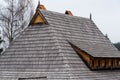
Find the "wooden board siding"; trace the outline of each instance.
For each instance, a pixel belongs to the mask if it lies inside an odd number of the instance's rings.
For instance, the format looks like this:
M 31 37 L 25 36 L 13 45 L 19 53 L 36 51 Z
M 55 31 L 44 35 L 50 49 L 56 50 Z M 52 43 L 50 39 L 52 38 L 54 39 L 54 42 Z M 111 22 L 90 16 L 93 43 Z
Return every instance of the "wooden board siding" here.
M 37 10 L 31 21 L 29 25 L 42 24 L 48 24 L 48 23 L 42 14 Z
M 98 59 L 95 60 L 94 58 L 93 62 L 93 66 L 92 67 L 91 65 L 92 69 L 97 69 L 99 65 L 98 63 Z
M 120 59 L 118 58 L 101 58 L 103 57 L 99 58 L 94 57 L 94 60 L 92 62 L 92 66 L 90 67 L 94 70 L 99 69 L 120 69 L 120 64 L 119 63 Z
M 120 67 L 120 59 L 117 59 L 117 66 Z
M 76 52 L 78 52 L 81 57 L 88 63 L 90 64 L 90 56 L 81 50 L 77 48 L 75 48 Z
M 69 43 L 73 48 L 76 52 L 83 60 L 90 69 L 91 64 L 91 60 L 92 56 L 91 58 L 89 54 L 87 54 L 87 53 L 76 46 L 69 42 Z
M 113 67 L 117 68 L 118 64 L 117 63 L 117 59 L 114 59 L 113 63 Z
M 106 60 L 102 59 L 100 61 L 100 68 L 104 68 L 105 66 L 105 61 Z
M 35 20 L 33 23 L 33 24 L 44 23 L 44 21 L 40 15 L 38 13 Z

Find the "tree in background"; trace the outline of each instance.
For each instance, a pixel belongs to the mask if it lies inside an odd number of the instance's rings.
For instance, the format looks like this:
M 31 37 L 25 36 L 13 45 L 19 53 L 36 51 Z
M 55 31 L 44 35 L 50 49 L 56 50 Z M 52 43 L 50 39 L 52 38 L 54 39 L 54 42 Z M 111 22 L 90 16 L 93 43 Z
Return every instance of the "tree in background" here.
M 1 46 L 3 41 L 1 37 L 0 38 L 0 55 L 3 51 L 3 48 Z
M 116 48 L 120 51 L 120 42 L 118 43 L 116 43 L 114 44 Z
M 22 30 L 24 30 L 29 23 L 28 22 L 30 21 L 32 13 L 33 14 L 32 10 L 33 12 L 32 7 L 32 1 L 30 0 L 5 0 L 6 4 L 6 7 L 5 8 L 1 10 L 0 17 L 0 26 L 2 29 L 3 37 L 6 37 L 8 42 L 10 43 L 19 35 Z

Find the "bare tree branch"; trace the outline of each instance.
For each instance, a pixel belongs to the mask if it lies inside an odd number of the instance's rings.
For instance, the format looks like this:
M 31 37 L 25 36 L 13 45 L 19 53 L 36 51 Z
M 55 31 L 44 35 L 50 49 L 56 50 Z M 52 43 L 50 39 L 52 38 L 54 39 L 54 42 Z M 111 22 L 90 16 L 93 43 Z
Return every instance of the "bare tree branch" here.
M 26 12 L 28 16 L 29 15 L 30 15 L 32 11 L 32 9 L 31 11 L 32 7 L 31 9 L 32 5 L 31 1 L 33 0 L 23 0 L 25 1 L 21 0 L 5 0 L 6 4 L 7 2 L 7 7 L 2 11 L 1 11 L 2 13 L 0 15 L 0 23 L 1 21 L 0 27 L 1 27 L 3 31 L 3 35 L 8 38 L 9 42 L 12 42 L 15 38 L 25 27 L 26 26 L 28 25 L 26 24 L 30 24 L 26 22 L 30 22 L 28 21 L 30 20 L 26 21 Z M 27 11 L 30 11 L 28 14 Z

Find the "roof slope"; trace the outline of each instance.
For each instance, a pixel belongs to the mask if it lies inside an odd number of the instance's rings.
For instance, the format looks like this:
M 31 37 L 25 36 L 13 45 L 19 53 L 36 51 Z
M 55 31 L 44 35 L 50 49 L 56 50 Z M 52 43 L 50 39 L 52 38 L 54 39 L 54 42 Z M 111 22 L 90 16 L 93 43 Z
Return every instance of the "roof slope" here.
M 97 80 L 95 79 L 104 80 L 119 80 L 120 78 L 120 71 L 90 71 L 81 59 L 77 54 L 72 48 L 67 41 L 68 40 L 79 47 L 80 48 L 84 50 L 93 56 L 102 57 L 120 57 L 120 55 L 116 48 L 111 44 L 109 40 L 108 41 L 95 25 L 92 21 L 86 18 L 77 17 L 73 16 L 69 16 L 64 14 L 48 11 L 42 11 L 41 9 L 41 11 L 43 15 L 46 19 L 48 21 L 49 25 L 43 25 L 29 26 L 11 45 L 9 49 L 1 56 L 0 57 L 0 80 L 16 80 L 19 78 L 38 77 L 42 77 L 46 76 L 48 80 L 81 80 L 79 79 L 86 80 Z
M 42 11 L 42 13 L 43 13 L 45 17 L 53 28 L 56 32 L 56 36 L 57 36 L 59 41 L 65 40 L 69 40 L 71 42 L 75 45 L 77 46 L 88 53 L 89 54 L 95 57 L 120 57 L 120 53 L 114 46 L 101 32 L 96 26 L 93 21 L 90 20 L 90 19 L 79 17 L 64 15 L 59 13 L 55 13 L 48 11 Z M 59 42 L 63 45 L 65 44 L 63 42 Z M 61 40 L 59 39 L 60 37 L 61 39 Z

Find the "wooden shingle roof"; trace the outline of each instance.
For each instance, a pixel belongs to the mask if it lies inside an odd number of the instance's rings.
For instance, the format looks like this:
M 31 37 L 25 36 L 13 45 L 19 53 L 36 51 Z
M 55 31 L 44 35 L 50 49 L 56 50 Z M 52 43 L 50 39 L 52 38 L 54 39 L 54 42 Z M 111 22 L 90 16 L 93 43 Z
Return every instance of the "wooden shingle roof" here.
M 11 45 L 4 54 L 0 56 L 0 80 L 18 80 L 19 78 L 23 79 L 26 78 L 25 80 L 30 77 L 35 77 L 40 78 L 38 77 L 43 77 L 48 78 L 44 80 L 119 80 L 120 78 L 120 72 L 119 70 L 115 70 L 111 71 L 112 70 L 102 71 L 92 71 L 87 67 L 83 61 L 74 50 L 68 42 L 68 41 L 75 45 L 86 52 L 92 56 L 97 57 L 120 57 L 120 53 L 112 44 L 108 39 L 106 39 L 99 29 L 98 29 L 94 23 L 94 22 L 89 19 L 80 17 L 72 16 L 55 12 L 40 10 L 40 11 L 43 15 L 49 24 L 45 25 L 33 25 L 28 27 Z
M 61 37 L 62 39 L 70 41 L 72 43 L 88 53 L 89 54 L 95 57 L 120 57 L 120 53 L 113 45 L 102 33 L 97 27 L 92 20 L 85 18 L 73 16 L 70 17 L 70 16 L 65 15 L 58 13 L 47 11 L 41 11 L 44 15 L 46 19 L 47 19 L 49 24 L 53 27 L 56 32 L 56 36 Z M 60 35 L 62 36 L 59 36 Z

